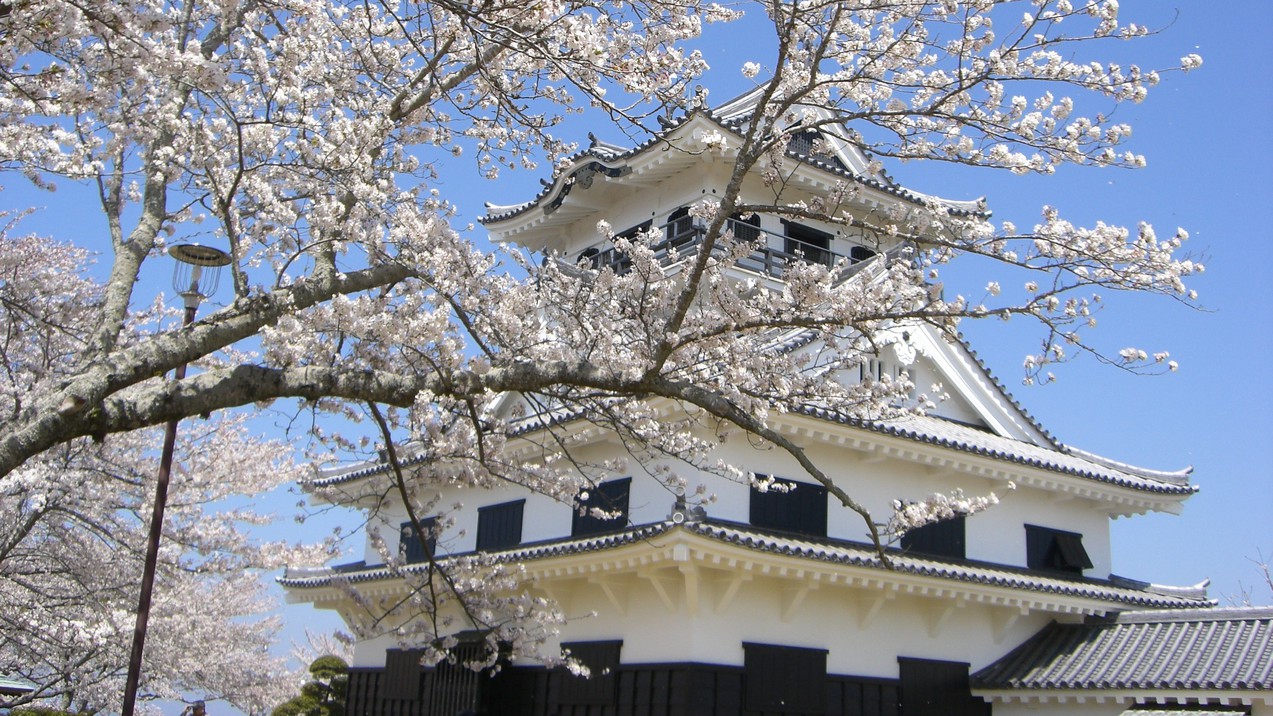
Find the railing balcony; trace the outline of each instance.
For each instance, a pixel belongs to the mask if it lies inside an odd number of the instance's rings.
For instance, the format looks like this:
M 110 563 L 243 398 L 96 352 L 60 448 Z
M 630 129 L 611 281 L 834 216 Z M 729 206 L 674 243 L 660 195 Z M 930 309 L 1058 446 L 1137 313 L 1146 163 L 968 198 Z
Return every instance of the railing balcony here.
M 736 263 L 740 269 L 780 279 L 788 265 L 800 261 L 832 267 L 842 260 L 848 265 L 860 263 L 874 256 L 876 252 L 857 246 L 849 256 L 838 254 L 827 248 L 784 236 L 784 250 L 768 247 L 759 247 Z M 670 265 L 674 251 L 679 259 L 696 253 L 705 236 L 705 228 L 696 225 L 690 217 L 681 217 L 658 227 L 664 238 L 652 246 L 655 255 L 665 265 Z M 588 261 L 594 269 L 608 268 L 621 275 L 631 269 L 631 257 L 613 247 L 603 249 L 595 248 L 585 250 L 578 258 Z M 729 219 L 727 225 L 737 239 L 743 241 L 755 241 L 764 233 L 759 227 L 741 220 Z M 714 251 L 723 252 L 719 246 Z

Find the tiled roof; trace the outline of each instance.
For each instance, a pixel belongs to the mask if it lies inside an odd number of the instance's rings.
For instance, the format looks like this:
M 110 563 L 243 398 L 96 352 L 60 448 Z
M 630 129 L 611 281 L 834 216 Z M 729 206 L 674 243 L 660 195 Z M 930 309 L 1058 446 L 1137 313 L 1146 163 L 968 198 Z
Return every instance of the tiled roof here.
M 488 553 L 485 558 L 497 563 L 519 563 L 560 556 L 587 553 L 639 542 L 663 533 L 673 526 L 671 522 L 661 522 L 602 535 L 579 539 L 570 538 L 528 545 L 512 550 Z M 358 570 L 356 565 L 343 565 L 331 568 L 290 570 L 277 580 L 283 587 L 298 588 L 310 588 L 331 586 L 335 577 L 338 581 L 352 584 L 392 579 L 396 576 L 394 571 L 384 566 L 376 566 Z M 426 563 L 403 566 L 400 571 L 408 573 L 423 573 L 429 568 Z M 449 561 L 470 554 L 445 557 L 438 561 L 445 564 Z
M 1089 599 L 1142 608 L 1181 608 L 1210 605 L 1204 595 L 1161 594 L 1152 587 L 1134 588 L 1110 581 L 1043 575 L 1023 569 L 991 564 L 910 556 L 894 553 L 889 555 L 893 573 L 935 578 L 991 587 L 998 587 L 1056 596 Z M 708 520 L 686 522 L 678 526 L 687 531 L 715 541 L 765 553 L 835 564 L 889 571 L 871 545 L 838 540 L 819 539 L 777 534 L 743 525 Z M 668 521 L 637 527 L 606 535 L 581 539 L 564 539 L 488 554 L 487 558 L 498 563 L 528 563 L 537 560 L 605 550 L 648 540 L 677 528 L 678 524 Z M 289 571 L 278 582 L 288 588 L 318 588 L 332 586 L 334 582 L 361 583 L 395 578 L 394 571 L 380 566 L 353 572 L 344 571 L 339 568 L 304 572 Z M 427 565 L 408 565 L 403 571 L 410 573 L 426 571 Z M 458 559 L 466 554 L 443 559 Z
M 741 134 L 749 115 L 723 116 L 708 108 L 696 108 L 674 120 L 666 121 L 660 132 L 646 141 L 627 149 L 594 140 L 590 147 L 568 158 L 564 165 L 572 168 L 568 172 L 557 173 L 551 181 L 540 181 L 544 188 L 531 200 L 508 206 L 487 205 L 488 215 L 478 219 L 479 223 L 487 224 L 515 217 L 541 204 L 561 184 L 559 196 L 553 201 L 558 202 L 572 189 L 568 180 L 578 172 L 591 167 L 617 168 L 619 163 L 632 159 L 646 150 L 662 143 L 664 137 L 689 122 L 696 116 L 701 116 L 736 134 Z M 978 203 L 946 200 L 906 189 L 887 178 L 877 179 L 851 170 L 839 162 L 788 150 L 786 155 L 834 175 L 887 193 L 914 204 L 927 206 L 935 202 L 945 206 L 953 214 L 966 216 L 984 213 Z
M 1082 624 L 1052 624 L 1003 658 L 972 676 L 974 690 L 1058 690 L 1265 691 L 1273 689 L 1273 607 L 1132 612 L 1105 619 L 1092 619 Z
M 1184 709 L 1170 708 L 1146 708 L 1136 707 L 1121 712 L 1120 716 L 1236 716 L 1250 713 L 1243 707 L 1230 708 L 1216 707 Z
M 886 421 L 866 421 L 846 417 L 808 405 L 798 413 L 904 439 L 942 447 L 1154 494 L 1186 496 L 1197 491 L 1197 487 L 1188 483 L 1189 469 L 1178 471 L 1158 471 L 1122 464 L 1067 447 L 1061 451 L 1016 440 L 960 423 L 934 416 L 912 416 Z M 304 484 L 315 488 L 330 487 L 358 480 L 386 470 L 384 463 L 374 463 L 350 471 L 325 474 Z M 523 428 L 512 430 L 514 435 L 541 429 L 544 423 L 528 420 Z M 579 418 L 578 414 L 564 414 L 555 418 L 554 423 L 564 423 Z M 403 460 L 404 467 L 418 463 L 419 457 Z M 785 339 L 795 344 L 798 337 L 789 336 Z
M 1068 448 L 1063 452 L 1005 437 L 964 424 L 934 416 L 910 416 L 887 421 L 865 421 L 842 417 L 817 408 L 809 407 L 801 412 L 811 416 L 855 426 L 875 432 L 962 451 L 1138 490 L 1160 494 L 1189 495 L 1198 489 L 1188 483 L 1189 470 L 1173 471 L 1158 471 L 1121 464 Z
M 967 560 L 949 560 L 889 553 L 892 569 L 898 573 L 940 578 L 983 585 L 1016 589 L 1047 594 L 1103 600 L 1141 607 L 1164 608 L 1204 607 L 1210 604 L 1202 594 L 1185 596 L 1159 593 L 1152 584 L 1141 590 L 1111 581 L 1044 575 L 1024 569 Z M 868 544 L 834 540 L 824 540 L 795 536 L 778 535 L 748 526 L 709 521 L 685 523 L 687 529 L 723 542 L 742 545 L 760 551 L 834 563 L 885 569 L 874 549 Z

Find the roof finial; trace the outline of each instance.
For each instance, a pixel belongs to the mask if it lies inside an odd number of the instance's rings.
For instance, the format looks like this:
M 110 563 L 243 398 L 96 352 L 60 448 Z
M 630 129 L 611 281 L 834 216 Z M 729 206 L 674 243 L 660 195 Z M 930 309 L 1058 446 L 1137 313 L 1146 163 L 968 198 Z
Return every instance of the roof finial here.
M 708 90 L 701 85 L 696 85 L 694 89 L 694 98 L 692 104 L 693 109 L 706 109 L 708 105 L 707 104 Z

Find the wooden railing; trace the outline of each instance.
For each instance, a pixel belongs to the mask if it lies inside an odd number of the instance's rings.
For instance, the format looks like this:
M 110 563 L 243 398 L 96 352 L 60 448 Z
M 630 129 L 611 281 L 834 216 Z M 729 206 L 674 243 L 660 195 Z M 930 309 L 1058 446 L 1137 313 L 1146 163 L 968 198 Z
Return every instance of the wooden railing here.
M 780 278 L 788 265 L 798 260 L 832 267 L 842 260 L 851 265 L 867 260 L 870 256 L 852 257 L 844 256 L 825 248 L 784 236 L 785 247 L 793 248 L 793 252 L 767 247 L 759 247 L 737 261 L 737 267 L 774 278 Z M 681 217 L 658 227 L 664 238 L 651 247 L 658 259 L 665 265 L 672 263 L 674 251 L 678 260 L 696 254 L 705 237 L 705 229 L 696 225 L 690 217 Z M 589 261 L 593 269 L 608 268 L 618 274 L 626 273 L 631 267 L 631 258 L 613 246 L 605 249 L 586 249 L 578 259 Z M 739 241 L 755 241 L 763 233 L 759 227 L 741 220 L 729 219 L 726 226 Z M 718 246 L 712 250 L 723 253 L 723 249 Z

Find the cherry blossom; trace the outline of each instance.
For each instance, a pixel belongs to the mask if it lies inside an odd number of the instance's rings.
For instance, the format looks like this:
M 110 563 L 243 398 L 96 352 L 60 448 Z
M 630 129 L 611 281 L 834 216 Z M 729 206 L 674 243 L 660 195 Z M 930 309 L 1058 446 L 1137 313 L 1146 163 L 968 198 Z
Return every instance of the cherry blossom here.
M 136 432 L 173 420 L 283 404 L 309 411 L 311 436 L 340 456 L 361 448 L 354 423 L 385 407 L 384 444 L 402 443 L 433 469 L 417 479 L 478 486 L 510 481 L 566 502 L 619 465 L 572 461 L 569 437 L 549 428 L 528 439 L 494 416 L 504 395 L 519 393 L 549 417 L 565 415 L 619 435 L 634 462 L 662 454 L 733 480 L 746 478 L 713 458 L 714 432 L 739 431 L 787 452 L 881 541 L 876 522 L 796 444 L 772 427 L 771 416 L 812 407 L 840 418 L 880 420 L 922 412 L 931 404 L 903 377 L 842 385 L 834 376 L 870 360 L 896 325 L 919 321 L 953 338 L 962 319 L 1035 320 L 1041 329 L 1039 348 L 1023 361 L 1027 380 L 1048 379 L 1051 364 L 1088 354 L 1130 370 L 1175 368 L 1143 348 L 1105 349 L 1090 337 L 1104 293 L 1133 290 L 1193 302 L 1187 280 L 1204 268 L 1183 252 L 1188 233 L 1109 225 L 1077 226 L 1049 207 L 1029 230 L 991 224 L 985 205 L 956 206 L 927 196 L 853 213 L 863 186 L 887 186 L 886 167 L 899 160 L 929 160 L 1046 176 L 1062 165 L 1141 167 L 1132 127 L 1111 118 L 1120 102 L 1152 102 L 1156 86 L 1202 63 L 1190 54 L 1176 67 L 1149 68 L 1107 61 L 1101 47 L 1142 37 L 1150 30 L 1121 18 L 1117 1 L 873 0 L 729 5 L 651 0 L 622 3 L 347 3 L 330 0 L 107 1 L 22 0 L 0 18 L 0 155 L 3 168 L 41 188 L 83 183 L 95 192 L 105 281 L 85 279 L 83 247 L 20 240 L 10 225 L 0 257 L 6 374 L 0 382 L 0 477 L 27 514 L 41 514 L 88 477 L 52 469 L 130 454 L 127 473 L 145 475 Z M 560 171 L 579 148 L 569 120 L 583 114 L 596 134 L 642 141 L 657 136 L 660 116 L 703 110 L 702 92 L 713 76 L 695 43 L 708 23 L 732 21 L 741 12 L 767 18 L 770 33 L 741 68 L 758 92 L 756 112 L 698 147 L 664 147 L 730 163 L 730 178 L 694 213 L 706 236 L 673 280 L 652 249 L 653 234 L 619 238 L 631 268 L 620 274 L 513 249 L 486 250 L 462 231 L 444 179 L 451 172 Z M 737 281 L 728 268 L 753 247 L 729 230 L 729 217 L 758 213 L 820 221 L 905 250 L 886 254 L 866 280 L 851 280 L 850 265 L 795 264 L 779 289 Z M 177 241 L 216 242 L 230 252 L 231 299 L 180 329 L 138 287 L 143 269 Z M 556 617 L 551 605 L 519 601 L 516 569 L 473 564 L 454 566 L 452 599 L 522 619 L 484 621 L 502 642 L 539 644 Z M 835 134 L 871 158 L 815 200 L 788 190 L 798 162 L 785 153 L 793 135 L 812 130 Z M 944 293 L 942 267 L 971 254 L 999 267 L 981 299 Z M 80 644 L 121 622 L 62 615 L 68 643 Z M 790 331 L 810 332 L 828 348 L 817 356 L 772 348 Z M 520 460 L 509 446 L 514 439 L 542 440 L 543 461 Z M 235 463 L 252 476 L 232 483 L 243 494 L 266 489 L 253 465 Z M 186 362 L 196 368 L 181 382 L 162 377 Z M 764 187 L 762 199 L 742 198 L 748 181 Z M 229 546 L 237 537 L 213 531 L 207 538 Z M 675 472 L 657 476 L 676 489 Z

